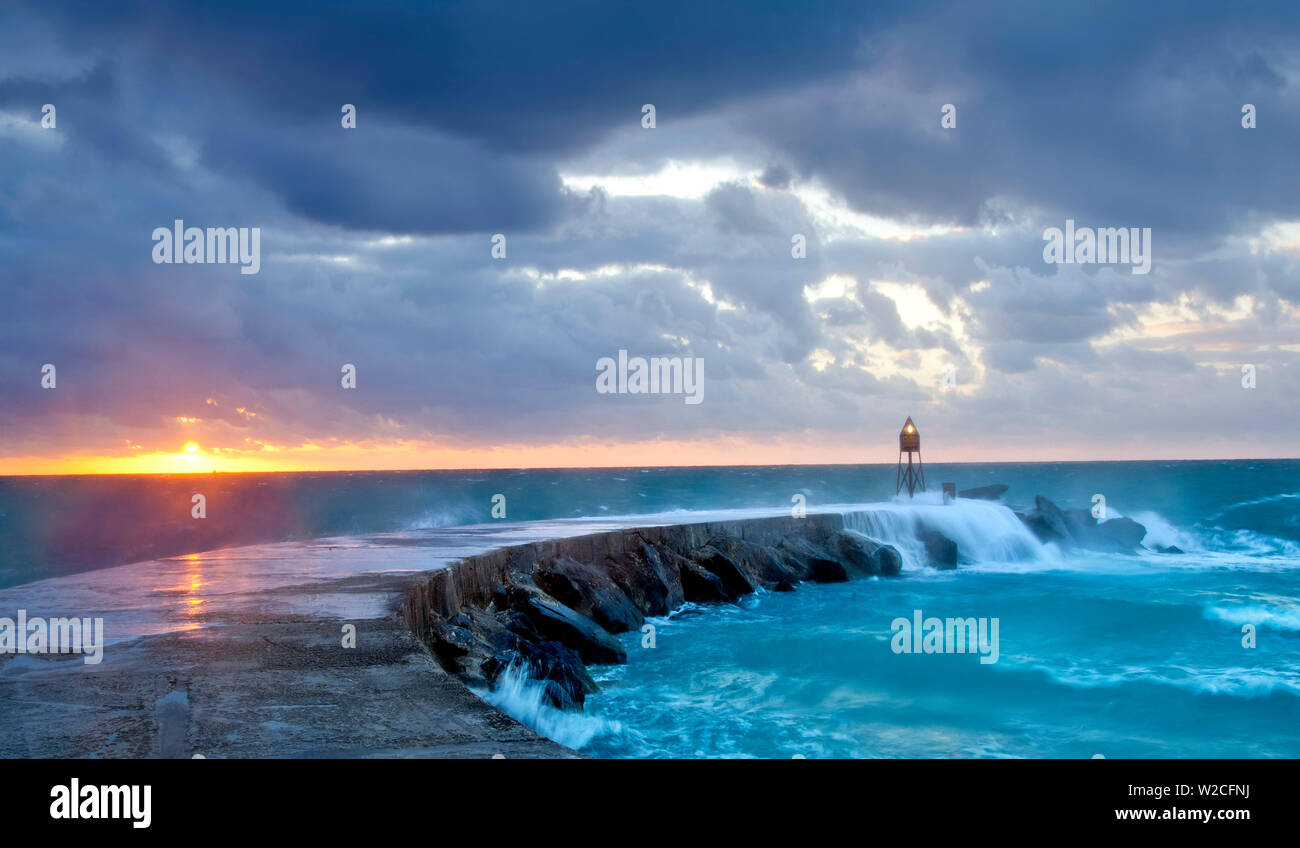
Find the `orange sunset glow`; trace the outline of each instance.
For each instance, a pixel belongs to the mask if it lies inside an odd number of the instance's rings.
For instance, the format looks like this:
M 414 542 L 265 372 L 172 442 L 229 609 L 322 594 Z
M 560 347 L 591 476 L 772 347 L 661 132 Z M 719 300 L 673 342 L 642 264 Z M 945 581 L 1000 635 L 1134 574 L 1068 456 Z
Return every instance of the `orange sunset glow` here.
M 102 455 L 72 455 L 57 457 L 16 457 L 0 461 L 0 475 L 181 474 L 330 471 L 537 468 L 609 468 L 660 466 L 874 464 L 891 462 L 881 440 L 875 446 L 848 441 L 812 443 L 723 439 L 714 441 L 655 441 L 599 444 L 505 445 L 486 448 L 452 448 L 424 442 L 309 444 L 287 447 L 264 446 L 259 450 L 204 448 L 190 441 L 177 451 L 161 451 L 124 456 Z M 1075 449 L 1051 446 L 1009 455 L 1004 449 L 967 440 L 941 443 L 936 435 L 930 462 L 1093 461 L 1099 457 L 1085 446 Z M 1134 443 L 1112 451 L 1107 458 L 1117 460 L 1225 458 L 1216 442 L 1192 448 L 1163 449 L 1155 443 Z M 1237 458 L 1267 458 L 1261 453 L 1243 454 Z

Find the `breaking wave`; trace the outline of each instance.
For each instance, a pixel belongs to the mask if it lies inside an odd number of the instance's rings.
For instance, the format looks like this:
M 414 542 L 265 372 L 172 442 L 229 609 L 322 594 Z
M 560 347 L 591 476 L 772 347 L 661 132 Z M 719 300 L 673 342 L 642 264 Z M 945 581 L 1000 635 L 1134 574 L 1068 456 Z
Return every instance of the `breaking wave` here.
M 945 505 L 937 496 L 923 496 L 910 503 L 896 501 L 843 511 L 845 527 L 895 547 L 903 557 L 905 569 L 921 568 L 927 561 L 924 545 L 918 538 L 918 532 L 927 529 L 937 531 L 956 543 L 962 562 L 1055 562 L 1060 560 L 1059 552 L 1041 542 L 1025 526 L 1011 509 L 999 503 L 962 499 Z
M 581 749 L 599 736 L 620 731 L 620 724 L 581 712 L 560 710 L 545 702 L 543 683 L 529 677 L 521 666 L 512 663 L 498 678 L 491 690 L 474 690 L 479 697 L 542 735 L 570 748 Z

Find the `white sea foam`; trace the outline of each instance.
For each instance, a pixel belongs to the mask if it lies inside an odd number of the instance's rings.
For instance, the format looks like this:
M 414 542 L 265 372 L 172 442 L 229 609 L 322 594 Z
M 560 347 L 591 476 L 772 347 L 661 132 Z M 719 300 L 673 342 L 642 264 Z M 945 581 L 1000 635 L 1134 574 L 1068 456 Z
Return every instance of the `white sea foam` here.
M 427 511 L 406 523 L 405 530 L 410 531 L 427 530 L 464 525 L 473 520 L 474 514 L 472 510 L 466 509 L 458 510 L 445 509 Z
M 1119 665 L 1106 663 L 1096 666 L 1079 664 L 1063 667 L 1024 657 L 1013 657 L 999 665 L 1003 668 L 1042 672 L 1056 683 L 1078 689 L 1114 688 L 1142 684 L 1166 686 L 1202 694 L 1247 697 L 1266 696 L 1279 691 L 1300 695 L 1300 676 L 1292 669 L 1269 669 L 1253 667 L 1217 667 L 1196 668 L 1178 665 L 1151 667 L 1138 664 Z
M 1236 625 L 1250 624 L 1260 627 L 1291 631 L 1300 631 L 1300 606 L 1292 606 L 1281 608 L 1276 608 L 1254 604 L 1227 606 L 1218 605 L 1208 607 L 1205 611 L 1207 617 Z
M 544 702 L 544 684 L 529 677 L 523 668 L 512 664 L 499 676 L 491 691 L 474 690 L 479 697 L 546 737 L 575 750 L 581 749 L 598 736 L 619 732 L 621 724 L 579 712 L 560 710 Z
M 1282 493 L 1255 499 L 1240 502 L 1224 508 L 1205 519 L 1207 521 L 1213 521 L 1222 518 L 1225 514 L 1234 510 L 1252 506 L 1262 505 L 1300 499 L 1300 493 Z
M 1141 511 L 1130 516 L 1146 528 L 1146 535 L 1143 540 L 1143 544 L 1150 548 L 1175 546 L 1184 551 L 1199 550 L 1203 547 L 1199 538 L 1180 529 L 1154 511 Z

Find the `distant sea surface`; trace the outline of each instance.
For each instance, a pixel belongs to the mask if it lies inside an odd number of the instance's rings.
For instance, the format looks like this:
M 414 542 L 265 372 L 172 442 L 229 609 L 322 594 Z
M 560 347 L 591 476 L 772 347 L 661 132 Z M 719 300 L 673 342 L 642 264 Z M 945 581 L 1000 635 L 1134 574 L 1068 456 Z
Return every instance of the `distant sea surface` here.
M 1184 553 L 1120 555 L 1065 552 L 1024 537 L 1010 509 L 895 501 L 893 466 L 833 466 L 0 478 L 0 586 L 205 549 L 286 540 L 492 522 L 493 495 L 504 495 L 510 521 L 677 512 L 686 523 L 694 512 L 738 508 L 787 508 L 801 494 L 810 512 L 837 504 L 860 531 L 898 546 L 905 556 L 900 578 L 800 587 L 795 593 L 758 593 L 737 606 L 690 607 L 656 621 L 656 647 L 642 648 L 640 634 L 625 634 L 628 665 L 595 669 L 603 688 L 580 714 L 544 709 L 524 681 L 486 697 L 554 738 L 597 756 L 969 756 L 1020 757 L 1300 756 L 1300 460 L 927 465 L 930 489 L 952 480 L 961 488 L 1007 483 L 1004 504 L 1027 508 L 1040 493 L 1064 507 L 1091 507 L 1094 494 L 1104 494 L 1109 514 L 1131 517 L 1147 526 L 1147 546 L 1175 545 Z M 987 665 L 971 654 L 896 655 L 890 648 L 891 621 L 920 609 L 925 616 L 999 618 L 999 660 Z M 957 543 L 964 559 L 956 572 L 930 570 L 909 548 L 909 521 L 923 513 Z M 207 519 L 191 519 L 191 495 L 206 495 Z M 1255 647 L 1242 646 L 1246 626 L 1255 630 Z
M 519 521 L 760 507 L 788 507 L 794 494 L 803 494 L 808 506 L 885 501 L 894 496 L 894 465 L 813 466 L 590 469 L 0 477 L 0 587 L 119 564 L 224 547 L 342 535 L 356 535 L 490 522 L 493 495 L 505 495 L 508 520 Z M 1294 493 L 1300 489 L 1300 460 L 926 465 L 927 480 L 933 490 L 943 481 L 955 481 L 963 489 L 997 482 L 1011 485 L 1005 500 L 1028 505 L 1039 492 L 1066 506 L 1090 506 L 1093 493 L 1104 493 L 1113 506 L 1131 511 L 1154 510 L 1175 525 L 1190 528 L 1213 518 L 1214 526 L 1297 539 Z M 1283 498 L 1270 508 L 1223 510 L 1268 496 Z M 194 493 L 206 496 L 206 519 L 190 517 Z

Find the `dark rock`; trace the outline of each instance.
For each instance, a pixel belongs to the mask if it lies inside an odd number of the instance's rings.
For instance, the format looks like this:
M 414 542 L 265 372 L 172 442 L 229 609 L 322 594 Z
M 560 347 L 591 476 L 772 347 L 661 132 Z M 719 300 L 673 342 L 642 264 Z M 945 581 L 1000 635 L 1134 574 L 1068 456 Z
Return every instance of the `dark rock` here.
M 517 648 L 503 651 L 488 659 L 482 666 L 488 680 L 496 681 L 509 666 L 522 667 L 527 677 L 544 682 L 543 694 L 547 702 L 560 709 L 582 709 L 586 695 L 598 691 L 598 686 L 587 671 L 578 653 L 556 641 L 546 641 L 538 643 L 521 643 Z
M 814 560 L 823 559 L 831 559 L 830 553 L 814 545 L 807 539 L 798 535 L 790 535 L 782 539 L 774 551 L 791 573 L 801 580 L 812 579 Z
M 494 602 L 503 609 L 510 609 L 526 613 L 531 598 L 545 594 L 533 584 L 531 575 L 514 575 L 513 580 L 502 589 L 498 589 Z M 504 600 L 500 599 L 504 591 Z
M 749 542 L 741 539 L 732 538 L 720 541 L 716 540 L 710 543 L 734 561 L 744 573 L 749 583 L 755 586 L 773 587 L 782 582 L 793 583 L 799 579 L 797 574 L 787 566 L 780 556 L 770 547 Z
M 879 567 L 875 552 L 880 545 L 867 537 L 851 531 L 841 531 L 832 535 L 827 545 L 847 572 L 860 576 L 867 576 L 879 573 Z
M 1024 514 L 1016 513 L 1030 530 L 1043 542 L 1068 543 L 1072 539 L 1069 528 L 1066 523 L 1064 513 L 1056 504 L 1038 494 L 1035 499 L 1035 508 Z
M 432 627 L 428 635 L 428 640 L 430 647 L 439 658 L 445 662 L 454 662 L 470 653 L 474 646 L 475 640 L 473 633 L 467 627 L 454 625 L 447 623 L 436 624 Z M 462 618 L 468 623 L 468 619 L 460 616 Z
M 940 569 L 949 569 L 956 568 L 958 563 L 958 548 L 956 543 L 938 531 L 931 528 L 921 527 L 917 532 L 917 537 L 924 545 L 929 563 L 932 567 Z
M 1083 545 L 1094 550 L 1104 550 L 1121 553 L 1133 553 L 1141 543 L 1147 532 L 1145 526 L 1127 517 L 1120 517 L 1097 523 L 1092 526 L 1092 533 L 1089 538 L 1089 544 Z
M 818 583 L 828 583 L 847 582 L 850 578 L 845 566 L 836 561 L 815 556 L 811 561 L 812 573 L 812 579 Z
M 880 543 L 860 533 L 852 531 L 841 531 L 831 535 L 828 541 L 828 547 L 838 561 L 844 565 L 850 576 L 895 575 L 901 571 L 901 555 L 891 546 Z
M 775 552 L 790 572 L 800 579 L 809 580 L 821 583 L 832 582 L 843 582 L 849 578 L 849 574 L 843 563 L 838 560 L 836 554 L 825 546 L 815 544 L 802 534 L 792 534 L 784 537 L 776 547 Z M 821 536 L 818 541 L 825 540 Z
M 875 554 L 882 575 L 889 576 L 895 576 L 901 573 L 902 567 L 902 557 L 898 550 L 891 545 L 882 544 Z
M 736 561 L 711 545 L 706 546 L 693 552 L 691 558 L 695 563 L 718 577 L 727 588 L 735 595 L 751 594 L 755 588 Z
M 537 678 L 547 681 L 546 695 L 552 704 L 562 709 L 581 709 L 585 701 L 585 695 L 598 692 L 598 686 L 587 671 L 578 653 L 556 641 L 548 641 L 528 646 L 527 655 L 531 668 L 536 669 Z
M 1025 513 L 1016 513 L 1022 521 L 1042 542 L 1054 542 L 1068 546 L 1074 543 L 1073 533 L 1065 511 L 1043 496 L 1039 495 L 1035 497 L 1035 508 Z
M 475 683 L 486 683 L 481 667 L 484 661 L 496 653 L 513 648 L 519 644 L 520 637 L 509 631 L 498 617 L 479 609 L 467 607 L 465 612 L 445 622 L 433 623 L 425 633 L 425 640 L 434 655 L 445 669 Z
M 1177 546 L 1172 546 L 1156 545 L 1155 550 L 1160 553 L 1169 554 L 1183 554 L 1186 552 Z
M 534 580 L 540 588 L 560 602 L 592 620 L 611 633 L 619 633 L 639 628 L 644 620 L 643 615 L 606 570 L 597 566 L 584 564 L 565 555 L 539 564 L 533 574 Z
M 552 599 L 535 595 L 528 598 L 525 612 L 536 630 L 544 639 L 558 641 L 576 651 L 583 661 L 596 664 L 621 664 L 626 662 L 626 653 L 619 642 L 607 631 L 591 620 Z
M 498 617 L 507 630 L 521 639 L 531 642 L 542 642 L 542 637 L 536 630 L 527 615 L 516 610 L 507 610 Z
M 1003 484 L 994 484 L 965 490 L 958 491 L 958 497 L 965 499 L 977 499 L 994 501 L 1000 499 L 1001 495 L 1007 491 L 1009 487 Z
M 608 574 L 641 612 L 646 615 L 664 615 L 681 605 L 685 600 L 682 588 L 679 566 L 669 558 L 662 557 L 658 550 L 640 537 L 636 537 L 636 543 L 620 556 L 610 558 L 607 562 Z
M 677 557 L 680 570 L 681 584 L 685 599 L 691 602 L 734 601 L 737 595 L 728 588 L 719 577 L 693 561 L 681 557 Z
M 1127 553 L 1133 553 L 1146 535 L 1146 527 L 1131 519 L 1121 517 L 1099 523 L 1087 509 L 1062 509 L 1039 494 L 1035 500 L 1035 508 L 1024 514 L 1016 513 L 1025 524 L 1043 542 L 1054 542 L 1064 547 L 1075 547 L 1093 551 Z
M 779 580 L 774 585 L 773 590 L 779 592 L 792 592 L 797 590 L 795 584 L 787 580 Z

